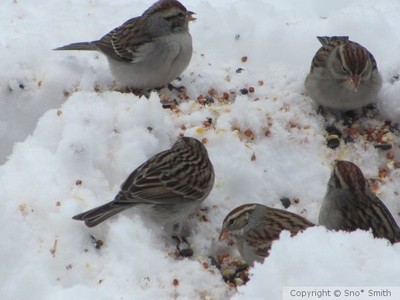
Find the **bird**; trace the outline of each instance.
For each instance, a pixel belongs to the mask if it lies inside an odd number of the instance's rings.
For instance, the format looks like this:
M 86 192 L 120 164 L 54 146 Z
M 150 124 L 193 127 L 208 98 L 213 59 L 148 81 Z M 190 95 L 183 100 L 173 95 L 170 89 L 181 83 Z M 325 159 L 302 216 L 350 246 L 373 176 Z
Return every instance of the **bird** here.
M 155 155 L 135 169 L 122 184 L 119 192 L 112 201 L 100 206 L 74 216 L 73 219 L 83 221 L 89 227 L 93 227 L 118 213 L 135 206 L 143 208 L 143 212 L 160 224 L 164 226 L 165 230 L 173 236 L 179 239 L 181 235 L 182 224 L 190 213 L 194 211 L 206 198 L 212 190 L 215 178 L 214 170 L 206 148 L 201 141 L 191 137 L 180 137 L 171 148 Z
M 366 48 L 355 42 L 349 40 L 349 36 L 318 36 L 317 38 L 323 46 L 316 53 L 312 60 L 310 71 L 305 80 L 305 90 L 313 101 L 324 108 L 344 112 L 358 109 L 368 104 L 376 102 L 378 94 L 382 85 L 382 79 L 377 67 L 376 61 L 374 57 Z
M 323 200 L 319 215 L 319 224 L 331 230 L 354 231 L 358 229 L 365 230 L 371 230 L 374 237 L 387 239 L 392 243 L 400 242 L 400 230 L 393 217 L 390 212 L 384 204 L 371 190 L 368 183 L 359 167 L 352 162 L 343 160 L 335 160 L 330 178 L 327 185 L 327 190 Z
M 269 251 L 274 240 L 278 239 L 281 232 L 285 230 L 291 232 L 292 236 L 310 227 L 314 226 L 314 224 L 302 217 L 294 213 L 280 209 L 272 208 L 261 204 L 253 203 L 248 203 L 237 207 L 228 213 L 223 222 L 219 238 L 220 241 L 226 240 L 230 238 L 234 241 L 242 257 L 248 264 L 252 265 L 256 262 L 263 262 Z
M 126 88 L 141 90 L 148 90 L 162 87 L 179 77 L 189 64 L 192 56 L 192 38 L 189 32 L 188 23 L 195 19 L 192 12 L 187 10 L 178 0 L 161 0 L 156 2 L 140 16 L 128 20 L 105 35 L 101 39 L 89 42 L 78 42 L 53 49 L 56 50 L 82 50 L 99 51 L 107 57 L 110 69 L 118 84 Z

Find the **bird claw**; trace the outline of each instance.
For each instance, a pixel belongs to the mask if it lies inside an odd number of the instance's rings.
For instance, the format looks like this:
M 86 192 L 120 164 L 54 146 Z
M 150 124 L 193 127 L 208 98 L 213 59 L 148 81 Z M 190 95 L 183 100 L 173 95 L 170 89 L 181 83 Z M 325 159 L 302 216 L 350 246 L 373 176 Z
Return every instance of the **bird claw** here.
M 170 91 L 175 90 L 179 92 L 180 93 L 186 92 L 186 87 L 182 86 L 175 86 L 171 84 L 168 84 L 167 87 Z
M 173 238 L 177 241 L 177 245 L 176 247 L 178 251 L 180 257 L 189 257 L 193 256 L 193 250 L 190 246 L 189 242 L 187 241 L 185 237 L 179 236 L 173 236 Z M 181 249 L 181 244 L 185 244 L 188 246 L 183 249 Z
M 249 264 L 245 263 L 241 265 L 237 267 L 237 268 L 234 275 L 236 276 L 237 274 L 247 269 L 248 267 L 249 269 Z
M 222 266 L 221 265 L 213 256 L 209 256 L 208 258 L 210 259 L 211 263 L 211 265 L 216 267 L 217 269 L 221 271 Z
M 207 257 L 210 259 L 212 267 L 213 266 L 214 266 L 220 271 L 225 282 L 229 282 L 234 283 L 236 277 L 242 278 L 244 276 L 240 276 L 240 273 L 244 271 L 249 268 L 249 265 L 246 263 L 244 263 L 238 266 L 234 272 L 233 274 L 227 276 L 223 274 L 222 265 L 212 256 Z M 239 277 L 238 275 L 239 273 Z
M 96 239 L 93 235 L 89 236 L 91 237 L 92 242 L 96 249 L 100 249 L 104 244 L 104 242 L 102 240 L 98 239 Z
M 228 282 L 235 283 L 235 279 L 237 278 L 241 278 L 245 281 L 249 280 L 242 277 L 244 276 L 239 273 L 241 273 L 249 268 L 249 265 L 246 263 L 244 263 L 236 268 L 235 272 L 231 275 L 227 276 L 223 276 L 224 281 L 228 283 Z

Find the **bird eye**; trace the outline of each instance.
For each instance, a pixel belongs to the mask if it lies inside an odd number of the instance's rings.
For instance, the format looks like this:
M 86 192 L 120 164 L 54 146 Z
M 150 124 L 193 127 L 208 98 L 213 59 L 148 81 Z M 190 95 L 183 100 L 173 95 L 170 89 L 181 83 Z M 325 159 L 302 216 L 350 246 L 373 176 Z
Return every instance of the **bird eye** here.
M 229 225 L 233 225 L 235 223 L 235 219 L 230 219 L 229 221 Z
M 347 73 L 347 68 L 344 66 L 342 66 L 342 71 L 346 73 Z

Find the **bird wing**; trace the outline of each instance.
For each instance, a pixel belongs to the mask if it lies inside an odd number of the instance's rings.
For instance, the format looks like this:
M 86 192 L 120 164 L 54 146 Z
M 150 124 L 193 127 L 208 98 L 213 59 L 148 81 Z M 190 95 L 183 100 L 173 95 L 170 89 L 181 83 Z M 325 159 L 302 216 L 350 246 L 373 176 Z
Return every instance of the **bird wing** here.
M 279 238 L 279 233 L 281 232 L 277 232 L 266 230 L 259 231 L 258 229 L 252 229 L 254 230 L 250 230 L 246 236 L 246 242 L 253 250 L 254 248 L 255 253 L 260 256 L 265 257 L 267 256 L 270 249 L 273 241 Z
M 292 213 L 287 211 L 283 211 L 275 209 L 270 213 L 275 215 L 275 218 L 270 216 L 266 214 L 267 217 L 262 218 L 262 219 L 258 226 L 249 231 L 246 240 L 248 244 L 253 246 L 257 255 L 261 255 L 266 256 L 271 246 L 273 241 L 279 239 L 280 234 L 283 230 L 287 230 L 291 232 L 291 236 L 295 235 L 300 231 L 304 230 L 309 227 L 313 226 L 315 225 L 303 218 Z
M 122 185 L 121 190 L 115 199 L 116 201 L 140 203 L 152 203 L 156 204 L 189 202 L 200 199 L 206 196 L 205 191 L 205 185 L 210 181 L 205 177 L 209 175 L 200 173 L 196 163 L 192 164 L 180 156 L 174 156 L 172 161 L 164 158 L 164 154 L 160 154 L 146 162 L 133 171 Z M 204 185 L 194 182 L 200 178 L 203 178 Z M 168 150 L 164 152 L 168 156 Z
M 152 38 L 145 31 L 146 26 L 142 25 L 144 21 L 141 17 L 137 17 L 130 19 L 101 38 L 100 40 L 93 42 L 98 48 L 102 52 L 108 56 L 116 60 L 121 61 L 136 62 L 141 59 L 140 56 L 140 49 L 144 44 L 152 42 Z
M 366 210 L 366 216 L 368 224 L 371 224 L 372 229 L 374 236 L 379 237 L 384 237 L 388 239 L 393 243 L 400 241 L 400 229 L 397 224 L 395 220 L 390 212 L 383 202 L 374 194 L 370 191 L 370 198 L 369 196 L 370 203 L 366 203 L 369 205 L 370 209 Z
M 345 44 L 349 42 L 349 37 L 345 36 L 335 36 L 331 37 L 323 36 L 318 36 L 317 38 L 320 42 L 323 45 L 317 51 L 313 58 L 311 65 L 311 73 L 315 68 L 322 67 L 326 67 L 327 63 L 328 60 L 326 59 L 333 50 L 337 47 L 341 45 Z

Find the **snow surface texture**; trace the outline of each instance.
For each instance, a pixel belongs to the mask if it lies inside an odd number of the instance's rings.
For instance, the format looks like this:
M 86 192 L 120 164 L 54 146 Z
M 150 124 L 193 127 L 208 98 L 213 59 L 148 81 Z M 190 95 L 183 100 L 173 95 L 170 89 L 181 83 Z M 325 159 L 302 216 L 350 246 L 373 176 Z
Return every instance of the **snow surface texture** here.
M 232 208 L 247 202 L 257 202 L 282 209 L 280 198 L 299 199 L 288 208 L 316 223 L 333 158 L 348 159 L 358 164 L 368 178 L 378 178 L 378 169 L 387 165 L 387 153 L 362 140 L 340 145 L 335 151 L 326 147 L 325 122 L 310 99 L 303 92 L 303 82 L 314 54 L 320 46 L 315 35 L 347 35 L 368 48 L 376 58 L 384 80 L 378 103 L 381 118 L 397 122 L 400 118 L 400 82 L 391 79 L 400 71 L 398 17 L 400 10 L 399 1 L 244 0 L 236 1 L 183 1 L 189 10 L 196 11 L 198 20 L 190 25 L 195 50 L 191 64 L 177 83 L 186 87 L 189 99 L 179 104 L 179 111 L 161 108 L 159 94 L 153 93 L 148 99 L 112 91 L 113 82 L 105 57 L 97 53 L 81 52 L 52 52 L 52 48 L 74 42 L 96 39 L 128 19 L 141 14 L 154 0 L 138 1 L 70 0 L 48 1 L 6 0 L 1 3 L 0 15 L 2 55 L 0 77 L 0 154 L 4 165 L 0 168 L 1 228 L 0 299 L 64 299 L 280 299 L 283 286 L 363 286 L 400 286 L 400 245 L 388 245 L 387 241 L 374 239 L 369 232 L 333 233 L 321 228 L 313 228 L 293 238 L 285 232 L 273 246 L 270 256 L 264 263 L 255 265 L 249 282 L 236 290 L 228 286 L 207 258 L 219 248 L 217 239 L 222 220 Z M 170 147 L 180 133 L 209 141 L 206 145 L 216 173 L 215 187 L 203 205 L 203 210 L 189 220 L 194 257 L 185 259 L 175 258 L 173 244 L 158 227 L 131 209 L 91 230 L 71 219 L 73 215 L 113 199 L 123 181 L 133 169 L 156 153 Z M 388 175 L 378 182 L 377 193 L 400 224 L 399 169 L 389 168 Z M 219 94 L 234 91 L 239 95 L 227 103 L 217 102 L 207 107 L 196 102 L 198 95 L 206 95 L 211 87 Z M 101 249 L 94 249 L 90 234 L 106 242 Z M 240 95 L 239 89 L 255 87 L 254 93 Z M 212 128 L 203 128 L 207 118 L 212 118 Z

